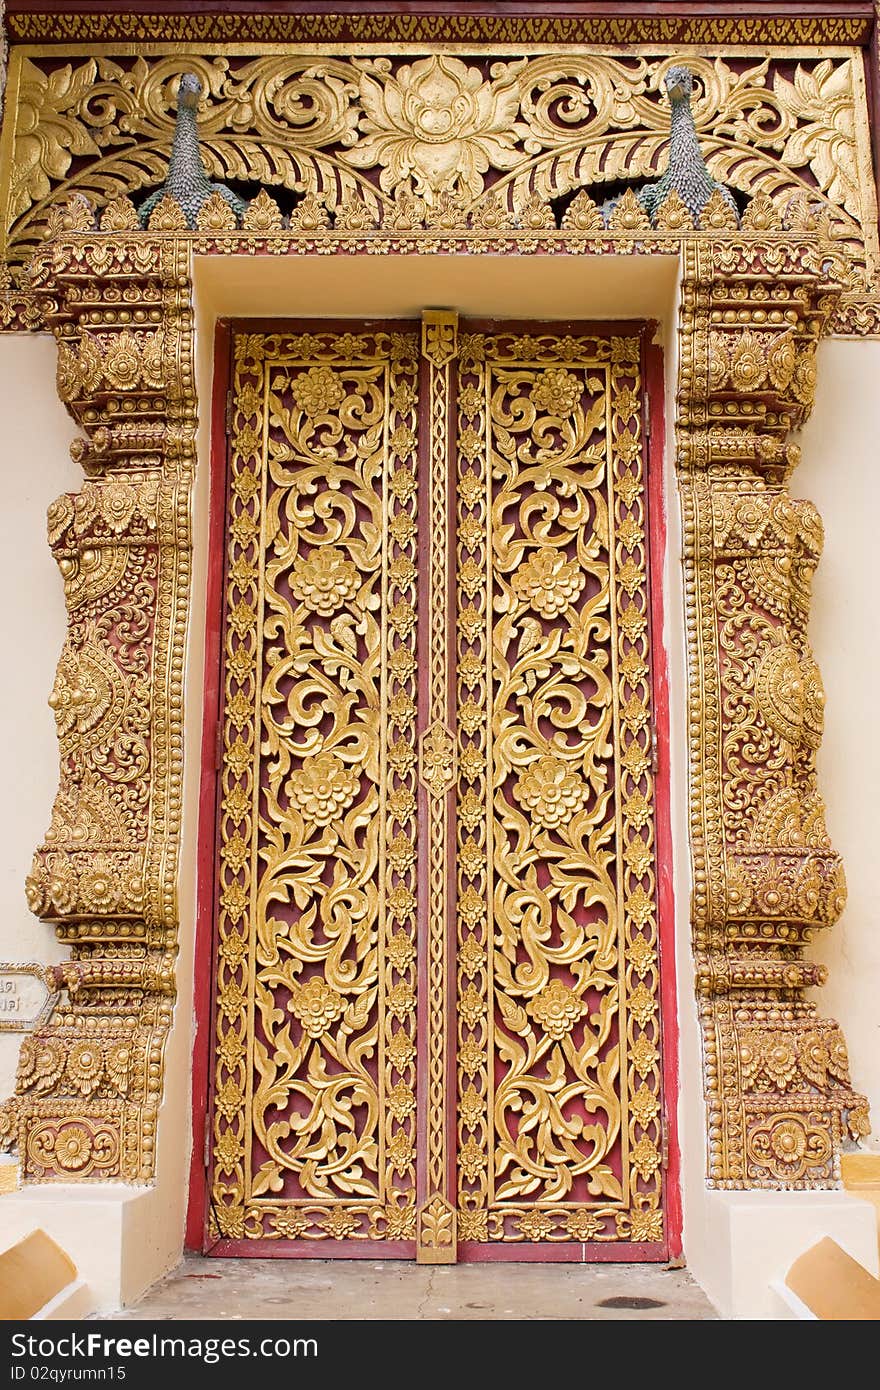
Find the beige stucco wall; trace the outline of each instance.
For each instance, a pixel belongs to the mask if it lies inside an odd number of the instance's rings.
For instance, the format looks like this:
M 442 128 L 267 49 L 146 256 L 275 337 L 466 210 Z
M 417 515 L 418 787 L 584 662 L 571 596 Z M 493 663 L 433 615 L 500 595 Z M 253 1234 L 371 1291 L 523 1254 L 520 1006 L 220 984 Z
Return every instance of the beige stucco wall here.
M 5 14 L 5 0 L 0 0 L 0 115 L 2 115 L 3 105 L 3 99 L 5 91 L 8 57 L 8 47 L 6 35 Z
M 56 943 L 54 931 L 29 914 L 22 887 L 35 849 L 46 832 L 58 778 L 58 754 L 54 720 L 47 702 L 66 629 L 62 582 L 46 541 L 46 508 L 59 493 L 80 486 L 82 474 L 69 457 L 68 446 L 76 430 L 54 391 L 55 345 L 48 337 L 0 334 L 0 468 L 3 472 L 0 511 L 0 656 L 4 670 L 0 684 L 0 744 L 3 750 L 0 807 L 0 960 L 55 962 L 68 953 Z M 0 1031 L 0 1096 L 13 1090 L 19 1035 Z
M 814 583 L 811 635 L 827 694 L 825 736 L 818 757 L 819 781 L 827 806 L 827 825 L 833 844 L 844 856 L 849 891 L 848 904 L 837 927 L 816 937 L 814 955 L 829 967 L 829 981 L 815 996 L 821 1008 L 842 1022 L 848 1043 L 854 1086 L 869 1096 L 875 1129 L 866 1146 L 880 1154 L 880 775 L 880 603 L 880 341 L 831 340 L 819 347 L 816 405 L 801 437 L 803 459 L 793 479 L 793 491 L 816 502 L 825 524 L 825 549 Z
M 680 561 L 681 537 L 673 465 L 672 407 L 676 367 L 676 263 L 623 258 L 592 263 L 566 258 L 543 260 L 539 277 L 522 260 L 421 258 L 373 261 L 366 281 L 356 260 L 266 261 L 197 262 L 197 368 L 201 413 L 198 478 L 193 503 L 195 565 L 187 663 L 185 804 L 180 884 L 179 1001 L 166 1057 L 166 1095 L 159 1127 L 158 1186 L 136 1195 L 111 1186 L 32 1190 L 27 1201 L 0 1198 L 0 1224 L 10 1234 L 41 1223 L 85 1262 L 103 1308 L 133 1297 L 180 1255 L 189 1170 L 198 795 L 206 609 L 209 419 L 213 326 L 217 315 L 416 316 L 425 305 L 450 305 L 472 315 L 546 318 L 655 317 L 667 365 L 665 632 L 670 670 L 672 822 L 676 903 L 680 1104 L 686 1259 L 712 1296 L 728 1311 L 747 1304 L 751 1286 L 764 1290 L 772 1263 L 816 1225 L 833 1228 L 840 1205 L 793 1193 L 795 1199 L 725 1200 L 705 1190 L 705 1114 L 690 944 L 685 713 L 686 690 Z M 880 894 L 873 869 L 874 800 L 880 756 L 869 734 L 880 656 L 872 645 L 872 524 L 877 511 L 873 461 L 880 432 L 880 343 L 832 342 L 820 349 L 818 408 L 803 438 L 804 458 L 794 489 L 816 500 L 826 519 L 826 555 L 817 577 L 813 636 L 830 698 L 821 769 L 832 837 L 847 859 L 851 900 L 841 926 L 816 946 L 833 971 L 821 1004 L 841 1020 L 849 1036 L 855 1082 L 880 1102 L 880 1054 L 874 997 L 880 985 L 880 956 L 874 918 Z M 15 659 L 15 679 L 0 683 L 0 727 L 6 752 L 6 794 L 0 807 L 0 958 L 54 960 L 63 955 L 51 931 L 27 913 L 21 885 L 34 847 L 45 831 L 57 779 L 55 731 L 46 700 L 65 631 L 61 585 L 44 540 L 44 508 L 57 493 L 81 481 L 66 452 L 73 428 L 54 394 L 54 346 L 48 338 L 0 336 L 0 402 L 6 482 L 0 574 L 9 601 L 2 607 L 2 648 Z M 15 1035 L 0 1036 L 0 1090 L 9 1092 L 14 1068 Z

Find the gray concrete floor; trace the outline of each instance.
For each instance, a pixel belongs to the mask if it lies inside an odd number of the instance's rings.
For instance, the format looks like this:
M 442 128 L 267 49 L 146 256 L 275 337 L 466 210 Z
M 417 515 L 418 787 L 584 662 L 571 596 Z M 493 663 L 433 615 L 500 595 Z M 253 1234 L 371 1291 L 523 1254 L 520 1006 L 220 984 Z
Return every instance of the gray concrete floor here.
M 520 1320 L 588 1319 L 709 1320 L 718 1316 L 689 1272 L 659 1265 L 479 1264 L 427 1267 L 405 1262 L 220 1259 L 189 1256 L 135 1305 L 115 1315 L 116 1319 L 203 1320 L 269 1319 Z

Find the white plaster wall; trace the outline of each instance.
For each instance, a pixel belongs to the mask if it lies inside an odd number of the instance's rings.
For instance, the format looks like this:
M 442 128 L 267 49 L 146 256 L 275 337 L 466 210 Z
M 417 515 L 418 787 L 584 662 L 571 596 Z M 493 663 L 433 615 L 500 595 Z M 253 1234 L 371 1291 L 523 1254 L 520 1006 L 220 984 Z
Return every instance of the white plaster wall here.
M 0 335 L 0 470 L 3 502 L 0 508 L 0 625 L 0 737 L 3 749 L 0 806 L 0 960 L 54 962 L 68 954 L 56 941 L 54 930 L 30 915 L 23 888 L 34 851 L 45 835 L 58 782 L 58 748 L 53 716 L 47 702 L 67 627 L 61 579 L 46 539 L 46 508 L 61 492 L 79 488 L 83 472 L 69 459 L 69 443 L 77 430 L 54 391 L 56 344 L 49 336 Z M 0 1031 L 0 1098 L 12 1092 L 21 1034 Z
M 833 845 L 843 856 L 848 882 L 848 903 L 838 924 L 815 938 L 813 955 L 829 967 L 829 983 L 814 995 L 820 1010 L 841 1022 L 848 1042 L 853 1084 L 870 1099 L 875 1130 L 865 1147 L 880 1153 L 880 750 L 880 581 L 880 341 L 831 340 L 819 346 L 816 406 L 801 436 L 803 459 L 791 482 L 794 494 L 811 499 L 818 507 L 825 525 L 825 548 L 814 582 L 811 636 L 827 695 L 824 739 L 818 755 L 819 785 L 827 805 L 827 826 Z

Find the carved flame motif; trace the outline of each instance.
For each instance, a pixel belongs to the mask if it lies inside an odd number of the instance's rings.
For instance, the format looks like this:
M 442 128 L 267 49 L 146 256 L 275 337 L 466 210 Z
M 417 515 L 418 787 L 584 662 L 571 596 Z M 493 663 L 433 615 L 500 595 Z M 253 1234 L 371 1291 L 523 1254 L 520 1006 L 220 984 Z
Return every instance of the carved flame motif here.
M 115 727 L 123 717 L 125 709 L 125 685 L 118 668 L 104 649 L 93 640 L 86 639 L 78 650 L 69 644 L 63 650 L 49 702 L 54 714 L 62 749 L 68 753 L 73 747 L 87 749 L 111 740 Z

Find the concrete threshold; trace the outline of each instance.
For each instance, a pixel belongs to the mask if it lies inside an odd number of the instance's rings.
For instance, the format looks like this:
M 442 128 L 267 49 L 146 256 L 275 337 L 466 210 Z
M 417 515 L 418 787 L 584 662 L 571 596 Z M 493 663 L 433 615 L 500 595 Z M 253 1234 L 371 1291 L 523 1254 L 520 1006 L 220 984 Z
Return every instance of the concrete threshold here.
M 647 1264 L 565 1265 L 561 1264 L 501 1263 L 429 1267 L 407 1262 L 231 1259 L 215 1259 L 191 1255 L 129 1308 L 110 1316 L 118 1320 L 378 1319 L 384 1320 L 593 1320 L 603 1319 L 712 1320 L 718 1315 L 692 1276 L 685 1270 Z

